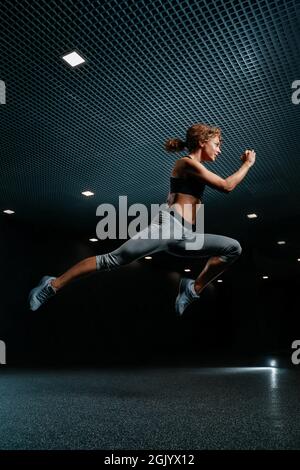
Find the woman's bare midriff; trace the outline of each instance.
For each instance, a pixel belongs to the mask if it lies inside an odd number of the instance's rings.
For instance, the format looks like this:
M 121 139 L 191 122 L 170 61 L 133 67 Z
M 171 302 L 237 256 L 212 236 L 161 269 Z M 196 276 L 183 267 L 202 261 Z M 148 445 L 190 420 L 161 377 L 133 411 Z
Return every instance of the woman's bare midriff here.
M 196 224 L 196 214 L 199 209 L 201 203 L 200 199 L 198 199 L 193 196 L 180 193 L 169 193 L 168 202 L 168 206 L 173 209 L 183 217 L 187 221 L 192 224 Z
M 199 199 L 194 196 L 186 194 L 180 193 L 169 193 L 167 201 L 168 207 L 172 208 L 182 216 L 187 221 L 192 224 L 196 224 L 196 215 L 200 207 L 201 203 L 200 199 Z M 172 177 L 184 177 L 184 168 L 185 166 L 184 161 L 184 157 L 178 160 L 177 160 L 171 174 Z

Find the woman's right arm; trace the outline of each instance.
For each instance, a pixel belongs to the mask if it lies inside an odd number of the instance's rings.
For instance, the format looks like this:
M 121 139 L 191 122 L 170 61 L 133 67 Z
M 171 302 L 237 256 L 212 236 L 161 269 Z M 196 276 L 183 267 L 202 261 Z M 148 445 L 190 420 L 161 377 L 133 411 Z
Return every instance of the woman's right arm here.
M 241 157 L 243 163 L 239 170 L 230 176 L 226 178 L 222 178 L 206 169 L 203 165 L 198 162 L 190 160 L 186 163 L 188 164 L 187 173 L 191 176 L 193 176 L 201 179 L 202 183 L 204 181 L 207 185 L 222 192 L 229 193 L 244 179 L 250 168 L 255 162 L 256 155 L 254 151 L 246 150 Z
M 245 161 L 237 172 L 226 178 L 228 192 L 232 191 L 245 177 L 248 172 L 250 168 L 254 163 L 251 163 L 247 161 Z

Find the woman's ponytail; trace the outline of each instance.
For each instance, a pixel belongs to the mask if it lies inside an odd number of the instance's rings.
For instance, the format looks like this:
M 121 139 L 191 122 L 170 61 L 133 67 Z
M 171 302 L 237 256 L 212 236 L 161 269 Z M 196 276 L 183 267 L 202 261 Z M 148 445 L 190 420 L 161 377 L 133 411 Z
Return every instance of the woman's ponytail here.
M 185 147 L 186 149 L 186 143 L 180 139 L 176 138 L 172 138 L 174 139 L 169 139 L 165 142 L 164 147 L 167 152 L 178 152 L 184 150 Z

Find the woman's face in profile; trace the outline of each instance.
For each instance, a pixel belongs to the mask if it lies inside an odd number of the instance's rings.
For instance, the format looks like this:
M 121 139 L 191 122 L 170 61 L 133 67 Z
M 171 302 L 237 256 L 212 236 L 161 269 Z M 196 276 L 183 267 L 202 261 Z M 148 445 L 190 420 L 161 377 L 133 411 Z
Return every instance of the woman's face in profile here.
M 221 152 L 221 141 L 219 136 L 215 136 L 205 141 L 202 147 L 202 154 L 201 159 L 204 161 L 215 161 L 217 157 Z

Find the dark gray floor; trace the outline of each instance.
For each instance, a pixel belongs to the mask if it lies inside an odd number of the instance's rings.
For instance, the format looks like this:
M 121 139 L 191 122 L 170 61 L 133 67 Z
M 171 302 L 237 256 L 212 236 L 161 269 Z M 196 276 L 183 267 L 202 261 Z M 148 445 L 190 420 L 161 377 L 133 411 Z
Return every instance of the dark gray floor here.
M 180 449 L 300 449 L 300 373 L 288 369 L 246 368 L 180 368 L 118 369 L 53 371 L 14 371 L 2 368 L 0 380 L 0 449 L 150 449 L 155 450 Z

